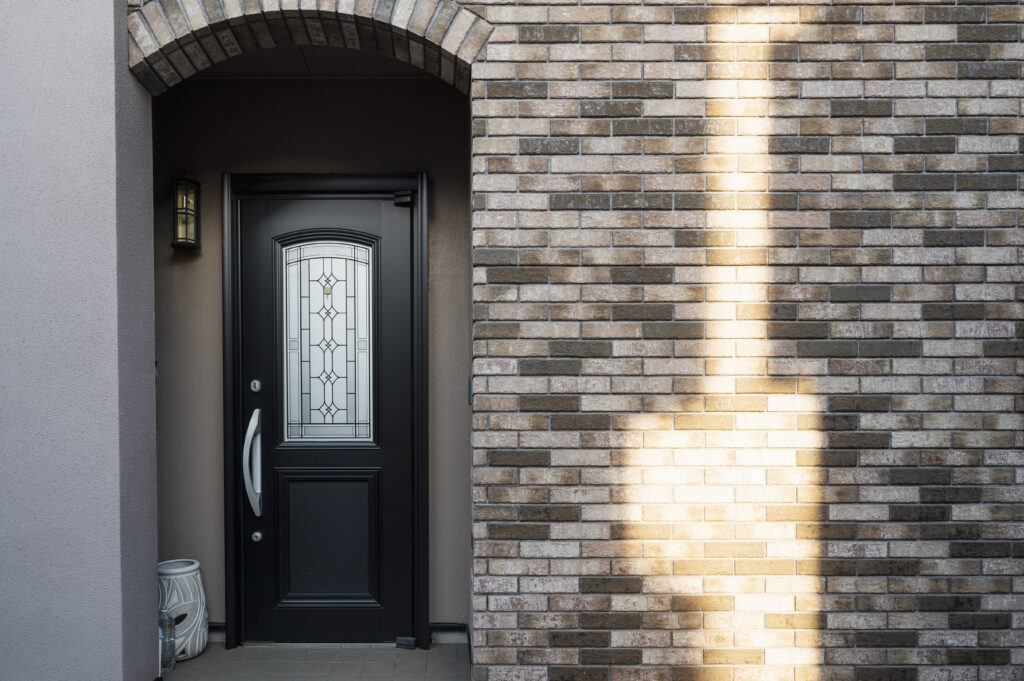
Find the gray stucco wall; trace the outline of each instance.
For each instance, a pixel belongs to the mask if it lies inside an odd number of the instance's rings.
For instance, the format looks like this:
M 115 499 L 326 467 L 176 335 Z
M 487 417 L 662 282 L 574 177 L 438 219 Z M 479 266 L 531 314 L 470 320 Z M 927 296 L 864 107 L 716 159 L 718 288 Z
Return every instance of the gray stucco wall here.
M 0 32 L 0 216 L 5 258 L 0 273 L 0 446 L 4 463 L 0 486 L 0 678 L 24 681 L 78 679 L 150 680 L 155 675 L 155 487 L 152 360 L 152 293 L 149 99 L 125 70 L 123 15 L 116 3 L 84 0 L 50 11 L 39 3 L 4 3 Z
M 121 564 L 122 570 L 123 678 L 150 680 L 156 667 L 153 619 L 159 603 L 154 578 L 157 549 L 157 512 L 154 300 L 152 155 L 151 97 L 131 74 L 122 68 L 126 46 L 119 38 L 120 26 L 115 33 L 116 62 L 117 182 L 118 359 L 120 427 Z M 121 22 L 120 11 L 114 15 Z
M 468 622 L 470 571 L 470 412 L 466 396 L 471 357 L 470 324 L 469 110 L 467 98 L 441 82 L 425 80 L 237 80 L 185 82 L 155 100 L 157 342 L 161 558 L 194 557 L 202 563 L 211 621 L 224 622 L 224 582 L 221 318 L 221 172 L 381 173 L 427 171 L 429 175 L 429 302 L 431 622 Z M 197 253 L 179 253 L 170 248 L 170 183 L 176 172 L 192 175 L 202 182 L 202 249 Z

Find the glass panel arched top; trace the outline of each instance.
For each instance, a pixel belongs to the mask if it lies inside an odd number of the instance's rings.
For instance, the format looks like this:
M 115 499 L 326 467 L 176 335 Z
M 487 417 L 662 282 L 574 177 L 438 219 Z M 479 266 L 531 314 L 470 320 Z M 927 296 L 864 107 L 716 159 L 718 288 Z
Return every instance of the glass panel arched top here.
M 372 383 L 372 250 L 369 245 L 340 241 L 313 241 L 283 248 L 283 290 L 285 441 L 371 441 L 373 436 Z

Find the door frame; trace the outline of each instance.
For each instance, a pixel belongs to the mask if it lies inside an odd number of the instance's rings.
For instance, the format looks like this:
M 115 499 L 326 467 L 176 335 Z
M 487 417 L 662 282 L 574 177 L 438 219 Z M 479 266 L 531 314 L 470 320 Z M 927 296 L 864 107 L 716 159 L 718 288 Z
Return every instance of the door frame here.
M 224 514 L 225 548 L 226 648 L 234 648 L 245 641 L 242 561 L 243 537 L 241 523 L 244 501 L 236 453 L 240 440 L 238 429 L 244 422 L 241 410 L 240 361 L 235 345 L 240 336 L 241 320 L 237 294 L 240 289 L 240 231 L 238 200 L 246 198 L 300 198 L 306 196 L 393 198 L 397 205 L 411 206 L 413 219 L 412 262 L 413 442 L 413 620 L 416 645 L 421 648 L 429 648 L 429 554 L 427 336 L 427 292 L 428 278 L 427 243 L 427 173 L 422 172 L 386 175 L 294 174 L 222 174 L 223 215 L 222 225 L 223 277 Z

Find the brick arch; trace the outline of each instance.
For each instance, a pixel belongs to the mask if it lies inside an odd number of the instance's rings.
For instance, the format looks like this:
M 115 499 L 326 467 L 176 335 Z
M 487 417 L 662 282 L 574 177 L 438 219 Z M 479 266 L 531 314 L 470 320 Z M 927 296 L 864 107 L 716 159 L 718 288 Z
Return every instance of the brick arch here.
M 211 65 L 247 52 L 282 45 L 318 45 L 375 51 L 417 66 L 465 92 L 469 86 L 470 66 L 483 49 L 494 27 L 479 16 L 452 0 L 142 0 L 128 10 L 129 67 L 151 94 L 157 95 Z

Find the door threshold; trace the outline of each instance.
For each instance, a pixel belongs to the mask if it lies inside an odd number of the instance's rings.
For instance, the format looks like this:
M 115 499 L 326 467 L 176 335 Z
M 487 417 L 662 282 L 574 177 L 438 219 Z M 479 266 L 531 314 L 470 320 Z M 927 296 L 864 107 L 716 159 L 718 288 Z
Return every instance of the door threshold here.
M 396 647 L 396 643 L 380 642 L 358 643 L 345 643 L 327 642 L 315 643 L 277 642 L 247 641 L 242 644 L 242 646 L 268 648 L 315 648 L 319 649 L 328 648 L 352 648 L 393 649 Z

